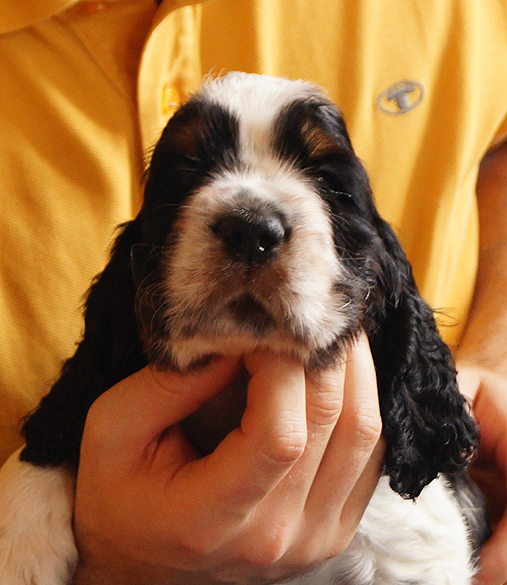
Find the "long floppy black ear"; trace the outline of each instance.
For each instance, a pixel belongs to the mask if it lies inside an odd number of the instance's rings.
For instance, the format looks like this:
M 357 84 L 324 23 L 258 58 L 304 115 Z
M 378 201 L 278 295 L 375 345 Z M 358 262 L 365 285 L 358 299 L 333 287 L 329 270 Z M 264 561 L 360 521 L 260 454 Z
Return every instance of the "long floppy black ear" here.
M 334 105 L 324 99 L 297 101 L 286 109 L 292 123 L 281 126 L 291 130 L 290 136 L 282 135 L 281 142 L 303 153 L 308 175 L 315 179 L 322 197 L 329 207 L 333 220 L 333 231 L 337 252 L 354 280 L 358 301 L 364 309 L 362 328 L 367 332 L 376 368 L 384 433 L 387 443 L 385 470 L 390 477 L 390 486 L 404 497 L 413 498 L 440 473 L 452 473 L 464 468 L 477 447 L 477 432 L 465 400 L 458 390 L 452 354 L 439 335 L 432 311 L 420 296 L 413 277 L 411 267 L 393 230 L 379 215 L 375 207 L 366 171 L 354 152 L 343 118 Z
M 48 395 L 43 398 L 38 407 L 25 422 L 22 430 L 27 443 L 21 455 L 22 460 L 38 465 L 59 465 L 65 462 L 78 464 L 80 445 L 86 416 L 91 404 L 99 395 L 119 381 L 146 365 L 137 328 L 135 309 L 136 286 L 131 267 L 131 250 L 139 240 L 140 235 L 139 220 L 134 220 L 124 226 L 115 244 L 110 261 L 102 273 L 98 276 L 90 289 L 85 308 L 85 333 L 74 355 L 65 363 L 61 374 Z
M 375 212 L 375 223 L 385 251 L 380 254 L 377 278 L 378 290 L 373 293 L 367 316 L 370 343 L 376 367 L 383 424 L 387 447 L 385 470 L 390 477 L 390 486 L 404 497 L 413 498 L 440 473 L 452 473 L 465 468 L 478 443 L 476 426 L 468 411 L 466 400 L 458 390 L 452 354 L 439 335 L 432 311 L 419 294 L 412 273 L 411 267 L 392 229 Z

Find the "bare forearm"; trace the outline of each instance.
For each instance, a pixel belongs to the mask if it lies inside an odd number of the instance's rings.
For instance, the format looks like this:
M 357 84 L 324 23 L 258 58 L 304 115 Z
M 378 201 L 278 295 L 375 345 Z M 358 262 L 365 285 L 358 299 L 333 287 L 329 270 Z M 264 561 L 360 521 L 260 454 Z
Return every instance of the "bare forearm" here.
M 474 302 L 463 340 L 457 352 L 457 358 L 459 362 L 478 365 L 507 376 L 507 245 L 495 250 L 491 250 L 487 258 L 482 258 L 478 278 Z
M 479 268 L 474 299 L 464 337 L 457 353 L 458 362 L 477 365 L 507 376 L 507 144 L 485 158 L 481 167 L 477 188 L 480 224 L 480 239 Z

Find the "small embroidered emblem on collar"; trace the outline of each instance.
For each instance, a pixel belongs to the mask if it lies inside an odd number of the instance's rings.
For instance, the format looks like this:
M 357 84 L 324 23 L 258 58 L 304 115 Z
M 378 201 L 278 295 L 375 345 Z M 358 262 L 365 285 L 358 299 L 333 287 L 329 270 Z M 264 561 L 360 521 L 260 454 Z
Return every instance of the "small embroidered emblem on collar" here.
M 383 111 L 389 114 L 401 115 L 406 113 L 418 106 L 424 97 L 424 88 L 422 84 L 415 81 L 403 80 L 392 85 L 382 92 L 377 99 L 377 106 Z

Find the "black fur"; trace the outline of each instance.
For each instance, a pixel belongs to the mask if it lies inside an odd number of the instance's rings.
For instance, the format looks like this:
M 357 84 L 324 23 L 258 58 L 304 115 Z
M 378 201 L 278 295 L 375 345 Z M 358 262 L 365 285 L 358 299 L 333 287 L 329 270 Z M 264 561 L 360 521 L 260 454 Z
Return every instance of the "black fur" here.
M 349 341 L 361 328 L 367 332 L 376 366 L 384 432 L 387 443 L 385 467 L 393 489 L 406 498 L 413 498 L 440 473 L 452 474 L 464 469 L 477 447 L 477 432 L 464 399 L 458 390 L 451 353 L 438 334 L 432 312 L 419 295 L 408 262 L 391 228 L 376 211 L 365 171 L 355 155 L 339 112 L 327 100 L 317 97 L 310 100 L 297 100 L 281 113 L 272 142 L 280 156 L 299 166 L 319 191 L 332 216 L 336 251 L 351 274 L 350 295 L 357 318 L 344 338 Z M 154 152 L 146 186 L 144 206 L 135 220 L 123 227 L 108 265 L 92 286 L 86 303 L 85 334 L 74 356 L 65 364 L 60 378 L 22 428 L 27 442 L 21 458 L 38 465 L 58 465 L 66 461 L 78 464 L 80 442 L 87 411 L 95 398 L 115 383 L 159 357 L 152 352 L 151 335 L 171 335 L 158 320 L 157 308 L 164 302 L 160 288 L 163 252 L 170 248 L 178 209 L 188 196 L 218 172 L 241 164 L 238 159 L 238 122 L 221 107 L 196 98 L 183 107 L 169 123 Z M 321 364 L 343 348 L 343 339 L 336 340 L 315 359 Z

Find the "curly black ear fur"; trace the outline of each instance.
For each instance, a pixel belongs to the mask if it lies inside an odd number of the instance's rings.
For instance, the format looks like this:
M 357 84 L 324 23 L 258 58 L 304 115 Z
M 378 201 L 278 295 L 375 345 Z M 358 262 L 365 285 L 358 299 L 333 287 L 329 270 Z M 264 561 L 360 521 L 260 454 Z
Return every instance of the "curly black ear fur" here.
M 334 140 L 327 156 L 310 167 L 310 174 L 333 173 L 332 189 L 325 184 L 321 194 L 329 206 L 334 220 L 335 245 L 344 263 L 365 288 L 363 329 L 367 332 L 376 368 L 384 435 L 387 441 L 385 472 L 389 475 L 391 487 L 403 497 L 413 498 L 440 473 L 453 473 L 466 467 L 478 444 L 477 430 L 464 398 L 458 390 L 452 354 L 439 335 L 432 311 L 418 293 L 411 267 L 393 230 L 379 215 L 375 207 L 367 174 L 354 152 L 341 115 L 333 106 L 319 112 L 319 123 Z
M 21 455 L 22 460 L 38 465 L 59 465 L 65 462 L 77 464 L 79 458 L 80 444 L 87 412 L 93 402 L 99 395 L 122 379 L 145 366 L 136 320 L 135 307 L 136 285 L 133 278 L 130 257 L 132 248 L 139 240 L 139 221 L 135 220 L 125 225 L 115 244 L 109 264 L 97 278 L 90 289 L 86 305 L 84 336 L 73 357 L 65 363 L 60 376 L 49 393 L 43 398 L 38 407 L 26 420 L 23 427 L 26 445 Z
M 372 353 L 376 365 L 384 434 L 388 444 L 384 469 L 390 477 L 390 486 L 404 497 L 413 498 L 440 473 L 451 473 L 464 469 L 477 448 L 478 438 L 476 426 L 469 412 L 465 398 L 459 393 L 452 354 L 439 335 L 432 311 L 420 296 L 414 281 L 411 268 L 398 241 L 389 225 L 375 213 L 375 223 L 385 251 L 380 258 L 381 273 L 377 280 L 377 290 L 373 295 L 367 313 L 367 325 Z

